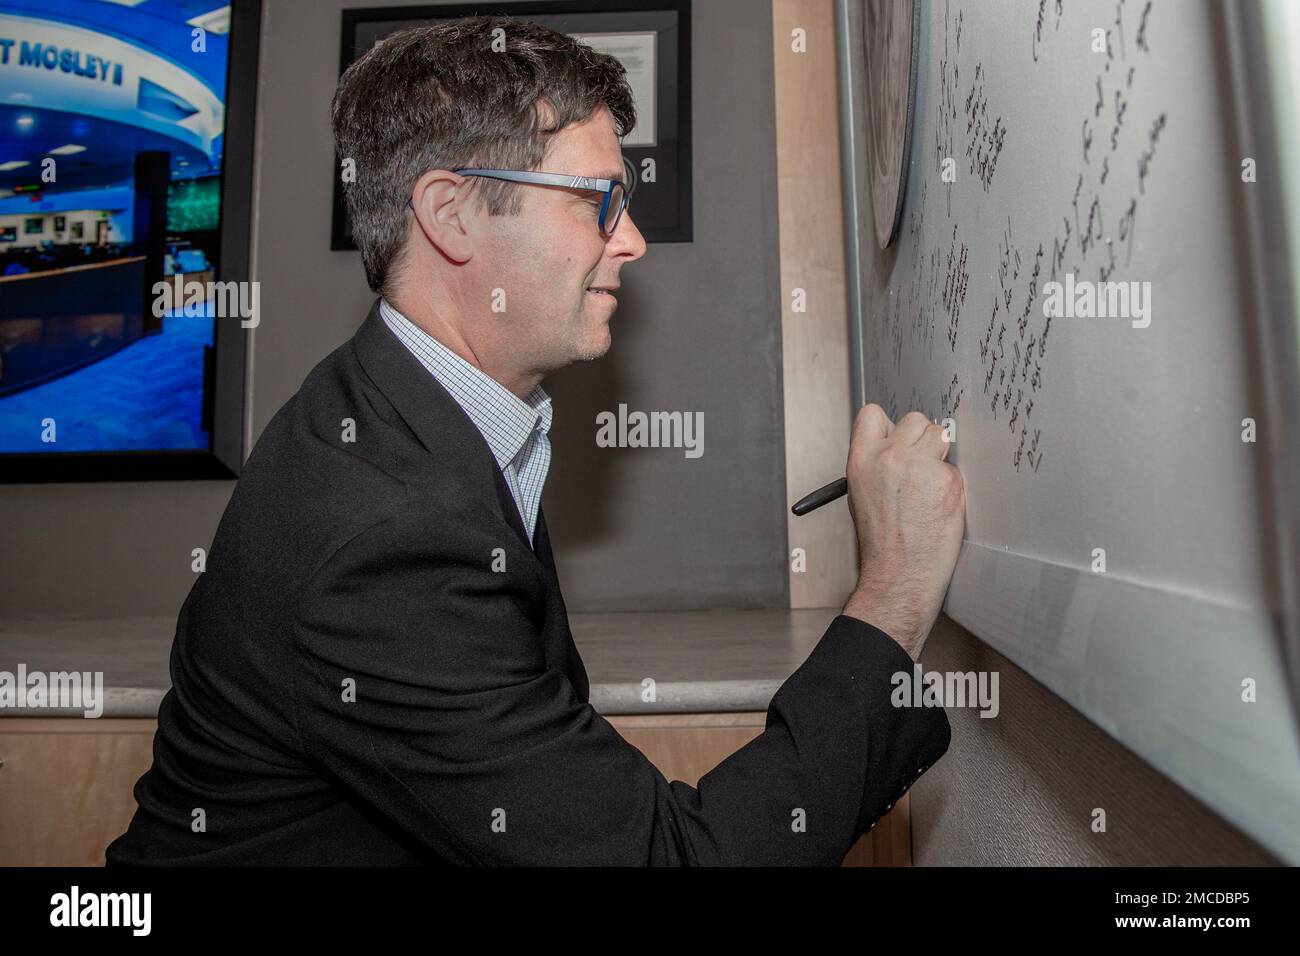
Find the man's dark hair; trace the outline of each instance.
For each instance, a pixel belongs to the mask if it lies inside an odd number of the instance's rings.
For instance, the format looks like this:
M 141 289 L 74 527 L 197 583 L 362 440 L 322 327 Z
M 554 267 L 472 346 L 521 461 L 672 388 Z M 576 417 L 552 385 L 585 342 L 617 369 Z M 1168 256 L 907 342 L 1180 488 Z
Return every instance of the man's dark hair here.
M 428 170 L 479 167 L 534 170 L 543 161 L 551 134 L 588 118 L 603 102 L 612 113 L 620 139 L 635 126 L 635 112 L 624 68 L 617 60 L 537 23 L 505 16 L 477 16 L 399 32 L 388 36 L 345 70 L 334 96 L 331 111 L 337 157 L 355 162 L 355 181 L 343 184 L 354 240 L 360 249 L 370 289 L 382 294 L 394 274 L 407 232 L 406 203 L 416 180 Z M 522 200 L 519 184 L 475 177 L 473 188 L 490 215 L 518 215 Z

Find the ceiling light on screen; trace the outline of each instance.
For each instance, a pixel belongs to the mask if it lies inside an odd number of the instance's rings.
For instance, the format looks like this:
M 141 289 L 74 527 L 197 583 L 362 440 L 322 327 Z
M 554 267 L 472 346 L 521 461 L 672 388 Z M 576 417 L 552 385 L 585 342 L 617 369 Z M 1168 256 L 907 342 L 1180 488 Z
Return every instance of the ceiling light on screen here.
M 230 29 L 230 20 L 231 10 L 228 4 L 187 20 L 187 25 L 199 27 L 211 33 L 222 35 L 228 34 Z

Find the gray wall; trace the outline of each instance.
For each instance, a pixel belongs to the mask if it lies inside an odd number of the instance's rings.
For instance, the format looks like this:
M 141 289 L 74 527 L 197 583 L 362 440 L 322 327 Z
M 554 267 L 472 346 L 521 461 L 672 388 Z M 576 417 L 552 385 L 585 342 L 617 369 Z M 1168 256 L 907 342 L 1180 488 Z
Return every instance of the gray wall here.
M 949 751 L 911 790 L 913 857 L 916 865 L 1095 865 L 1118 866 L 1179 865 L 1263 865 L 1277 862 L 1271 855 L 1120 744 L 978 638 L 943 615 L 929 639 L 922 658 L 925 671 L 998 671 L 1001 707 L 997 718 L 980 718 L 976 709 L 947 709 L 953 733 Z M 1091 831 L 1094 807 L 1106 811 L 1107 833 Z
M 770 4 L 737 0 L 697 0 L 692 13 L 695 243 L 651 245 L 646 258 L 625 269 L 611 352 L 597 363 L 564 371 L 546 384 L 554 396 L 553 461 L 544 503 L 570 611 L 787 606 L 775 155 Z M 262 323 L 254 334 L 251 371 L 252 431 L 256 436 L 319 360 L 353 333 L 372 301 L 357 254 L 328 251 L 333 159 L 327 107 L 337 79 L 341 8 L 394 5 L 392 0 L 265 0 L 259 96 L 253 277 L 262 282 Z M 190 550 L 209 545 L 233 482 L 4 486 L 5 531 L 0 544 L 0 616 L 174 616 L 192 583 Z M 624 402 L 632 409 L 703 411 L 704 457 L 688 460 L 673 449 L 600 450 L 594 444 L 596 412 Z

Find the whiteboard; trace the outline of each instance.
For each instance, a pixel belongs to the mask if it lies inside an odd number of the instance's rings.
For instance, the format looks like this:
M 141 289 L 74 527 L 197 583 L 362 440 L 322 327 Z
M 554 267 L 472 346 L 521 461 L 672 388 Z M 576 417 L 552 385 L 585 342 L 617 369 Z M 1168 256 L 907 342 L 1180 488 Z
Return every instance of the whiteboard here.
M 920 5 L 914 128 L 899 235 L 886 251 L 876 247 L 862 157 L 866 147 L 861 0 L 838 3 L 845 155 L 857 399 L 882 404 L 893 419 L 915 408 L 954 429 L 950 459 L 963 473 L 968 499 L 966 537 L 944 610 L 1122 742 L 1275 852 L 1300 863 L 1300 756 L 1282 617 L 1294 568 L 1281 566 L 1277 516 L 1294 505 L 1280 500 L 1272 463 L 1279 421 L 1252 312 L 1259 306 L 1245 209 L 1255 183 L 1244 183 L 1222 22 L 1210 3 L 1166 0 L 930 0 Z M 1044 311 L 1054 281 L 1062 285 L 1055 315 Z

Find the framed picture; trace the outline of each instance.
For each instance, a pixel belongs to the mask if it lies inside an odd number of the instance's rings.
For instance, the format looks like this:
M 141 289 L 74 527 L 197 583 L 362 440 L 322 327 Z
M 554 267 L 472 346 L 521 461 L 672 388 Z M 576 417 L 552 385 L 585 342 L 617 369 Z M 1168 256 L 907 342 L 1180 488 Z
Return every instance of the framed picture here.
M 638 124 L 623 138 L 624 165 L 631 197 L 629 208 L 647 242 L 690 242 L 693 237 L 692 172 L 690 93 L 690 0 L 562 0 L 558 2 L 527 2 L 495 4 L 488 8 L 470 4 L 343 10 L 340 73 L 383 38 L 400 30 L 486 12 L 531 20 L 578 39 L 596 50 L 614 56 L 624 65 L 636 108 Z M 334 176 L 331 250 L 355 250 L 336 161 Z M 644 171 L 654 168 L 654 180 L 643 179 Z

